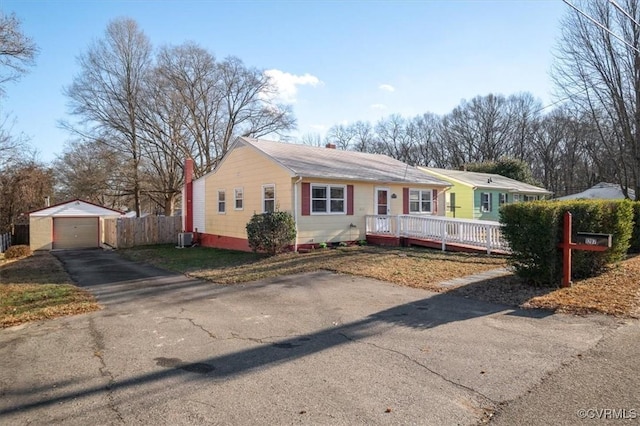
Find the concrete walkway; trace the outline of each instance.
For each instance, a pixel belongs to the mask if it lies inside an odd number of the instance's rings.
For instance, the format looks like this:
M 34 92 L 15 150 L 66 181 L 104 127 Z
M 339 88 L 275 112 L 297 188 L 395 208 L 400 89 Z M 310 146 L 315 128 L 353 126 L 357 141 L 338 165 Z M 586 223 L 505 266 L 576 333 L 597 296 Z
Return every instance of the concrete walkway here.
M 471 275 L 464 277 L 457 278 L 445 281 L 438 284 L 443 287 L 457 287 L 465 285 L 473 284 L 479 282 L 511 274 L 512 272 L 506 268 L 498 268 L 494 269 Z

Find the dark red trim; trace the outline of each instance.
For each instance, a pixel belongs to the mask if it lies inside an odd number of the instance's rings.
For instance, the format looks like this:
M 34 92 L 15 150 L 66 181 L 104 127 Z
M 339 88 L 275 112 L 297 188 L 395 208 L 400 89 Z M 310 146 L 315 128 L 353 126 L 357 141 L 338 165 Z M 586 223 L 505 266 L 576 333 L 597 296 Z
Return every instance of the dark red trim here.
M 354 213 L 354 185 L 347 185 L 347 215 L 353 215 Z
M 305 183 L 303 182 L 301 186 L 301 192 L 302 190 L 301 199 L 301 213 L 304 217 L 310 215 L 311 194 L 310 191 L 310 183 Z
M 409 214 L 409 188 L 403 188 L 403 214 Z
M 248 243 L 247 239 L 226 236 L 203 233 L 198 233 L 199 244 L 204 247 L 208 247 L 241 251 L 252 251 Z
M 401 246 L 400 238 L 393 236 L 385 236 L 371 235 L 367 235 L 366 238 L 367 243 L 373 245 L 384 246 L 397 247 Z
M 186 210 L 185 219 L 185 232 L 193 232 L 193 161 L 190 157 L 185 160 L 184 172 L 185 190 L 185 206 Z

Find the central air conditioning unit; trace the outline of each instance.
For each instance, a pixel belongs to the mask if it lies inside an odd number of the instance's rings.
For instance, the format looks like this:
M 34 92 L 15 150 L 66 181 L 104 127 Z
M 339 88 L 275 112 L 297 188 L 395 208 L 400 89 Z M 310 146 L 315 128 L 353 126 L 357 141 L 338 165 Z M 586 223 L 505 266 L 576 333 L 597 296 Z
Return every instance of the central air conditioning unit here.
M 193 233 L 189 232 L 185 232 L 183 233 L 179 233 L 178 236 L 178 247 L 180 248 L 191 247 L 193 244 Z

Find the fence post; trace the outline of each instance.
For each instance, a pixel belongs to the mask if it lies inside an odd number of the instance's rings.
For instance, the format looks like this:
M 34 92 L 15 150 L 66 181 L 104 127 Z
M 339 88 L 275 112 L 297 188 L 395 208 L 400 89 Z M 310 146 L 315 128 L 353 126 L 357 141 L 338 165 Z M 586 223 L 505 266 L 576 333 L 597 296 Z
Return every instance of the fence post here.
M 442 242 L 441 249 L 442 251 L 446 251 L 446 236 L 447 222 L 443 220 L 443 221 L 439 222 L 441 223 L 441 238 Z
M 485 224 L 485 229 L 486 243 L 487 253 L 488 255 L 491 254 L 491 233 L 490 226 L 487 224 Z

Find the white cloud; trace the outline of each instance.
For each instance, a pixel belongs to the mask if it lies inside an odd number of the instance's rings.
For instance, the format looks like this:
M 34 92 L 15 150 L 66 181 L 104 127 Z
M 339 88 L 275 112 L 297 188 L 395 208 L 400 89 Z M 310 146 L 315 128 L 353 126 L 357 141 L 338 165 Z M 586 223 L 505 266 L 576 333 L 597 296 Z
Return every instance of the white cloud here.
M 298 90 L 298 87 L 307 85 L 313 87 L 323 84 L 321 80 L 317 77 L 308 73 L 301 75 L 296 75 L 276 69 L 271 69 L 264 72 L 272 81 L 277 89 L 278 93 L 274 98 L 285 103 L 295 103 Z
M 373 109 L 382 110 L 387 109 L 386 105 L 377 103 L 375 104 L 370 105 L 370 108 Z
M 389 84 L 382 84 L 377 87 L 381 90 L 389 92 L 393 92 L 395 91 L 395 87 Z
M 327 126 L 322 124 L 313 124 L 309 125 L 310 128 L 316 131 L 323 131 L 327 129 Z

